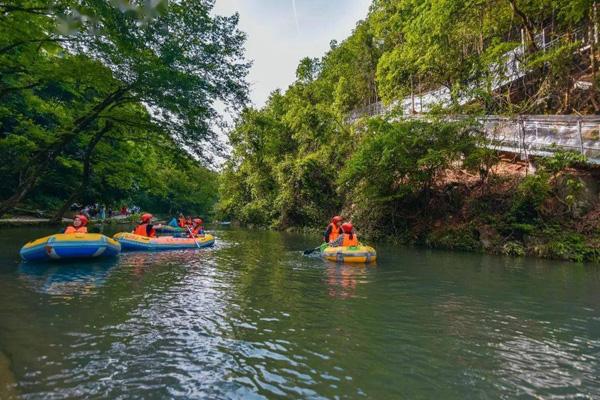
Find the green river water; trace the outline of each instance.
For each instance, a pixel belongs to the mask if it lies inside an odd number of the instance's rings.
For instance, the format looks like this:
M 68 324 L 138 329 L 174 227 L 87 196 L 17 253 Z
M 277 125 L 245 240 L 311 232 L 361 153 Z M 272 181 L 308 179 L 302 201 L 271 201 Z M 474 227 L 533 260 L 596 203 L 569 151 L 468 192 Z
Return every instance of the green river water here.
M 479 399 L 514 398 L 600 398 L 600 269 L 596 266 L 446 252 L 378 245 L 379 264 L 369 267 L 341 265 L 303 256 L 301 250 L 315 246 L 317 238 L 294 234 L 238 230 L 216 230 L 217 244 L 211 249 L 155 253 L 126 253 L 113 260 L 42 265 L 19 262 L 18 249 L 27 241 L 52 232 L 45 228 L 0 229 L 0 399 L 61 399 L 84 398 L 130 399 L 259 398 Z

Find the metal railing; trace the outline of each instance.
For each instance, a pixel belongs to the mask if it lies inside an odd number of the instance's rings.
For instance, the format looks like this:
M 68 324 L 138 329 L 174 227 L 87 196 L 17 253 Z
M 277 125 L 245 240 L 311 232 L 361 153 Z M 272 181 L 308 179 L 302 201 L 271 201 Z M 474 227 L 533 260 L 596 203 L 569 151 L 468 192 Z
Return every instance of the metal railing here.
M 556 115 L 552 116 L 538 115 L 524 115 L 513 118 L 494 116 L 489 116 L 479 119 L 482 129 L 489 141 L 488 146 L 499 151 L 505 151 L 519 154 L 524 160 L 530 156 L 549 156 L 557 150 L 568 150 L 578 152 L 586 156 L 589 162 L 600 165 L 600 116 L 590 116 Z
M 351 123 L 365 116 L 385 115 L 394 109 L 400 109 L 405 114 L 429 112 L 433 106 L 451 104 L 451 97 L 450 90 L 444 86 L 440 88 L 401 99 L 388 106 L 380 102 L 372 103 L 364 107 L 352 111 L 347 117 L 347 122 Z M 526 52 L 526 45 L 524 39 L 520 45 L 504 54 L 504 65 L 491 66 L 491 70 L 496 76 L 492 85 L 493 91 L 522 78 L 529 72 L 522 64 L 522 59 Z M 590 43 L 598 41 L 597 35 L 582 26 L 569 33 L 556 36 L 547 41 L 546 28 L 540 33 L 536 34 L 534 40 L 540 52 L 553 48 L 566 39 L 575 42 L 581 42 L 582 46 L 577 51 L 584 51 L 589 48 Z M 461 104 L 465 104 L 474 99 L 464 96 L 457 101 Z
M 586 156 L 589 163 L 600 164 L 600 116 L 552 115 L 523 115 L 512 117 L 490 115 L 483 117 L 477 117 L 462 115 L 455 115 L 444 118 L 448 121 L 473 120 L 474 124 L 479 126 L 487 140 L 486 147 L 499 151 L 516 154 L 525 160 L 532 156 L 550 156 L 558 150 L 565 150 L 578 152 Z M 425 120 L 432 119 L 426 115 L 397 116 L 397 120 L 408 120 L 412 119 Z

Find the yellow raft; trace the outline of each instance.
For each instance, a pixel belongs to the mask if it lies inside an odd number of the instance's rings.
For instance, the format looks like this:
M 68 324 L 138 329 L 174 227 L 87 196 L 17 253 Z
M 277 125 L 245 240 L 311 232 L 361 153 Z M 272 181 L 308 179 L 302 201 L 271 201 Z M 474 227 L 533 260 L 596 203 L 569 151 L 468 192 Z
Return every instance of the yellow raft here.
M 373 247 L 361 245 L 357 246 L 341 247 L 322 247 L 321 256 L 327 260 L 336 262 L 347 263 L 368 263 L 375 262 L 377 259 L 376 251 Z
M 73 234 L 57 234 L 34 240 L 24 245 L 19 253 L 24 260 L 30 261 L 91 258 L 102 257 L 110 257 L 118 255 L 121 250 L 120 244 L 114 240 L 101 234 L 81 233 Z
M 189 248 L 199 248 L 208 247 L 214 245 L 215 240 L 213 236 L 209 234 L 203 235 L 194 239 L 190 238 L 183 238 L 167 236 L 152 238 L 124 232 L 114 235 L 114 239 L 118 241 L 124 251 L 135 250 L 149 251 L 174 250 Z

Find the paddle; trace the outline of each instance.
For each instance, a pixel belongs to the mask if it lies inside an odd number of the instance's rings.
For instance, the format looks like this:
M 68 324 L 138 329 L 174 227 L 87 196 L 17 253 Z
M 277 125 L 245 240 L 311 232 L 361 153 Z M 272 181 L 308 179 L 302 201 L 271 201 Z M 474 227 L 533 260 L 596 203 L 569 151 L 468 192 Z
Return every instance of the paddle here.
M 201 248 L 200 244 L 198 242 L 195 237 L 195 236 L 192 231 L 190 227 L 186 225 L 186 227 L 191 237 L 194 241 L 197 247 L 197 248 Z
M 309 255 L 318 251 L 321 251 L 322 245 L 319 246 L 313 249 L 308 249 L 303 251 L 304 256 L 305 255 Z

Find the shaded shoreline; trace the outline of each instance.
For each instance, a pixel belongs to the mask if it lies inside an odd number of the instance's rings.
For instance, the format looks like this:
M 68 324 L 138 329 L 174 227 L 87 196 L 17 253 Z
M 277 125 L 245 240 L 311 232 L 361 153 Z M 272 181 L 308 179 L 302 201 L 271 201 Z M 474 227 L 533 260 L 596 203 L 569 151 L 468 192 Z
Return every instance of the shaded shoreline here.
M 0 398 L 9 400 L 10 399 L 18 399 L 19 395 L 16 387 L 17 385 L 17 381 L 11 367 L 11 361 L 7 355 L 0 350 Z

